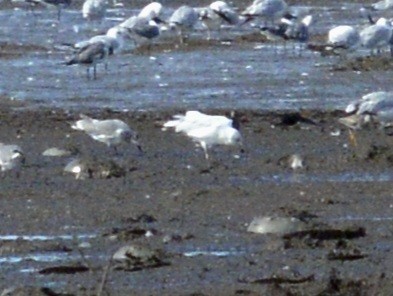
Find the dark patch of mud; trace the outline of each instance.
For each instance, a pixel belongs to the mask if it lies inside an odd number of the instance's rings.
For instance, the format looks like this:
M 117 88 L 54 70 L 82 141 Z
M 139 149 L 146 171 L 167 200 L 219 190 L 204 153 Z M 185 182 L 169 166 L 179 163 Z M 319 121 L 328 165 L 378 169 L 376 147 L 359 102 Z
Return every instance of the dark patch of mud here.
M 393 61 L 391 57 L 385 56 L 367 56 L 365 57 L 357 57 L 341 63 L 334 66 L 332 70 L 335 71 L 388 71 L 393 69 Z
M 351 147 L 346 128 L 337 123 L 342 111 L 265 112 L 239 110 L 241 129 L 247 152 L 239 158 L 232 157 L 240 151 L 230 147 L 213 148 L 211 161 L 206 161 L 202 151 L 183 135 L 161 130 L 162 123 L 184 110 L 170 109 L 157 112 L 115 112 L 110 110 L 68 112 L 63 110 L 15 111 L 10 107 L 0 110 L 0 142 L 20 144 L 26 155 L 26 163 L 18 177 L 10 172 L 1 179 L 0 208 L 2 234 L 75 234 L 75 239 L 56 239 L 50 242 L 2 241 L 0 251 L 4 259 L 37 254 L 60 257 L 63 261 L 37 261 L 25 259 L 19 262 L 1 264 L 0 288 L 12 291 L 34 291 L 37 295 L 50 286 L 52 295 L 78 295 L 105 291 L 111 295 L 216 295 L 220 294 L 233 295 L 352 295 L 361 291 L 361 295 L 388 295 L 392 288 L 392 228 L 390 220 L 377 219 L 391 216 L 391 181 L 365 178 L 392 172 L 392 166 L 385 155 L 392 155 L 393 138 L 380 129 L 369 128 L 357 132 L 358 146 Z M 118 118 L 124 120 L 139 133 L 144 155 L 139 154 L 135 146 L 119 146 L 119 155 L 113 154 L 104 144 L 96 142 L 83 133 L 70 129 L 70 123 L 78 119 L 80 112 L 99 118 Z M 40 154 L 49 147 L 77 147 L 81 154 L 98 159 L 111 159 L 123 167 L 125 174 L 114 179 L 90 178 L 78 180 L 62 171 L 69 158 L 46 158 Z M 247 233 L 247 225 L 257 216 L 300 217 L 308 223 L 308 231 L 287 235 Z M 304 167 L 294 171 L 279 160 L 295 153 L 305 158 Z M 124 263 L 111 262 L 116 251 L 125 246 L 145 246 L 141 251 L 124 253 Z M 89 241 L 77 238 L 77 234 L 95 234 Z M 203 110 L 210 114 L 226 114 L 223 110 Z M 347 179 L 352 173 L 355 179 Z
M 29 53 L 47 52 L 47 49 L 44 47 L 36 45 L 22 44 L 14 44 L 6 42 L 2 42 L 1 44 L 0 42 L 0 59 L 12 59 L 21 57 Z

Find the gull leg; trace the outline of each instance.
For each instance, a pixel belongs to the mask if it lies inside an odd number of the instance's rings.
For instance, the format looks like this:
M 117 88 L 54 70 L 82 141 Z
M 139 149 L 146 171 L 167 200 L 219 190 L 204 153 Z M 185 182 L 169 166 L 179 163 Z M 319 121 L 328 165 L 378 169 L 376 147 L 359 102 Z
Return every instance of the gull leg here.
M 95 81 L 97 78 L 96 71 L 97 73 L 96 68 L 96 64 L 94 64 L 93 69 L 93 76 Z
M 349 140 L 351 144 L 353 147 L 357 147 L 358 145 L 355 133 L 352 129 L 349 129 Z
M 200 144 L 204 151 L 206 160 L 209 160 L 209 156 L 208 154 L 206 142 L 200 142 Z

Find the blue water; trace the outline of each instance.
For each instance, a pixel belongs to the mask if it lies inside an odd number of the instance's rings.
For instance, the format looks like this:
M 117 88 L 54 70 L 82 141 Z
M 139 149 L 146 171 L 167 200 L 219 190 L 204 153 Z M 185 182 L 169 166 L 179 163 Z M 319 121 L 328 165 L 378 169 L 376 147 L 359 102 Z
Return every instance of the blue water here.
M 238 108 L 265 110 L 277 110 L 317 108 L 322 109 L 342 109 L 349 102 L 370 91 L 381 89 L 390 83 L 389 77 L 383 73 L 367 72 L 331 72 L 330 67 L 339 61 L 337 57 L 321 57 L 319 53 L 292 51 L 293 44 L 288 44 L 285 52 L 282 43 L 276 50 L 273 44 L 253 42 L 240 42 L 235 38 L 258 31 L 249 26 L 224 29 L 219 38 L 226 40 L 210 46 L 187 47 L 187 45 L 169 50 L 155 50 L 142 54 L 134 53 L 131 41 L 126 47 L 126 52 L 110 58 L 109 70 L 105 71 L 99 64 L 98 79 L 94 81 L 87 79 L 84 67 L 61 65 L 72 52 L 63 48 L 62 43 L 74 43 L 104 32 L 124 18 L 136 14 L 136 10 L 115 8 L 109 11 L 107 20 L 94 26 L 86 24 L 78 10 L 65 10 L 60 23 L 56 22 L 56 11 L 42 9 L 32 12 L 25 9 L 8 9 L 0 11 L 0 42 L 20 46 L 22 51 L 20 55 L 1 59 L 2 67 L 0 74 L 0 95 L 23 103 L 24 107 L 32 108 L 41 106 L 67 108 L 110 108 L 120 110 L 154 110 L 166 108 L 200 109 L 213 108 L 217 109 Z M 359 4 L 332 3 L 329 7 L 306 7 L 315 17 L 315 23 L 310 33 L 323 35 L 344 16 L 349 24 L 367 23 L 358 12 Z M 163 36 L 153 42 L 159 45 L 176 42 L 177 38 L 166 32 Z M 206 31 L 198 30 L 191 34 L 191 40 L 206 39 Z M 39 46 L 33 49 L 29 46 Z

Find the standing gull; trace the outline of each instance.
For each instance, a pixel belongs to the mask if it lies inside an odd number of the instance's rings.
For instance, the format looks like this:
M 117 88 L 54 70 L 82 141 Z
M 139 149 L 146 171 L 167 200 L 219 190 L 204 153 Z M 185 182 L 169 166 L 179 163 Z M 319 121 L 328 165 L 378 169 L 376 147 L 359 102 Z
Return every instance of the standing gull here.
M 108 147 L 113 147 L 117 153 L 117 146 L 123 142 L 132 143 L 136 145 L 139 151 L 143 151 L 138 141 L 138 136 L 136 132 L 130 129 L 130 127 L 124 122 L 118 119 L 114 119 L 100 120 L 91 118 L 85 115 L 81 115 L 81 119 L 75 122 L 71 127 L 76 130 L 80 130 L 85 132 L 92 138 L 97 141 L 107 144 Z
M 383 128 L 391 126 L 393 122 L 393 92 L 376 91 L 365 95 L 359 100 L 352 102 L 346 107 L 345 112 L 351 115 L 339 119 L 339 122 L 343 124 L 349 128 L 349 135 L 351 143 L 355 146 L 357 145 L 356 137 L 353 131 L 361 129 L 364 126 L 371 122 L 376 122 Z
M 266 20 L 265 24 L 268 20 L 272 25 L 276 19 L 282 17 L 288 11 L 288 6 L 284 0 L 254 0 L 254 2 L 242 12 L 243 16 L 247 17 L 247 21 L 251 20 L 257 17 L 261 17 Z
M 65 65 L 69 65 L 78 64 L 87 66 L 87 76 L 90 80 L 90 67 L 93 67 L 93 78 L 95 79 L 97 78 L 96 71 L 97 64 L 105 61 L 105 60 L 109 54 L 109 50 L 107 46 L 104 42 L 97 42 L 93 43 L 90 43 L 80 49 L 74 56 L 74 57 L 65 62 Z
M 140 44 L 144 40 L 150 40 L 159 36 L 160 32 L 158 25 L 154 20 L 143 17 L 137 16 L 132 16 L 117 26 L 125 29 L 129 37 L 134 41 L 136 45 Z
M 390 43 L 391 38 L 392 34 L 392 27 L 389 21 L 384 18 L 380 18 L 375 24 L 367 27 L 360 32 L 361 45 L 371 51 L 371 54 L 373 54 L 373 50 L 376 49 L 378 53 L 382 48 L 387 47 Z
M 21 148 L 17 145 L 8 145 L 1 143 L 0 144 L 0 163 L 1 171 L 3 172 L 17 168 L 24 162 L 24 156 Z
M 90 45 L 97 43 L 101 43 L 105 45 L 108 55 L 112 55 L 122 50 L 125 40 L 124 40 L 128 35 L 125 29 L 121 27 L 117 26 L 116 27 L 110 28 L 105 35 L 97 35 L 87 40 L 81 41 L 74 44 L 72 47 L 80 51 Z M 105 59 L 105 66 L 107 69 L 107 63 Z
M 299 22 L 292 21 L 286 18 L 282 18 L 278 24 L 273 26 L 265 26 L 261 27 L 261 33 L 269 40 L 273 41 L 277 41 L 284 40 L 282 41 L 292 40 L 300 43 L 301 45 L 307 43 L 309 39 L 309 27 L 312 21 L 312 15 L 307 15 Z M 300 46 L 300 55 L 303 48 Z M 286 45 L 284 42 L 284 47 Z
M 220 30 L 222 24 L 237 25 L 239 22 L 239 16 L 236 11 L 225 2 L 223 1 L 216 1 L 212 3 L 207 7 L 199 8 L 199 17 L 204 25 L 208 31 L 208 39 L 211 40 L 211 30 L 215 29 Z
M 349 51 L 353 51 L 359 47 L 360 41 L 360 36 L 358 32 L 354 27 L 346 25 L 342 25 L 332 28 L 328 33 L 328 44 L 335 52 L 336 50 L 340 51 L 340 56 L 345 55 Z
M 170 28 L 176 30 L 179 37 L 181 43 L 184 43 L 184 35 L 183 35 L 186 30 L 192 30 L 198 21 L 199 20 L 199 16 L 197 11 L 193 8 L 189 6 L 185 5 L 184 5 L 175 10 L 171 16 L 168 21 Z
M 239 131 L 233 126 L 237 126 L 237 122 L 224 116 L 204 114 L 198 111 L 189 111 L 184 115 L 175 115 L 173 119 L 167 122 L 163 125 L 164 129 L 169 128 L 174 128 L 176 132 L 180 132 L 185 134 L 199 144 L 203 149 L 205 154 L 205 158 L 209 159 L 208 149 L 216 145 L 237 145 L 242 146 L 242 138 Z

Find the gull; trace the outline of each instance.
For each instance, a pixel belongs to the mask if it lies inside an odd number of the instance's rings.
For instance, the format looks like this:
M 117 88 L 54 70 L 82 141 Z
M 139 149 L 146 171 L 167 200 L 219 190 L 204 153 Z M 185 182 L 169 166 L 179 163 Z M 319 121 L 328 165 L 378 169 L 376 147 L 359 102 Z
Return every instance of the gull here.
M 155 22 L 160 23 L 164 22 L 160 17 L 162 10 L 162 4 L 158 2 L 152 2 L 144 7 L 140 12 L 138 15 L 138 17 L 143 18 L 150 20 L 154 20 Z
M 17 145 L 9 145 L 1 143 L 0 144 L 0 163 L 1 171 L 3 172 L 17 168 L 24 162 L 24 156 L 21 148 Z
M 97 63 L 102 62 L 106 59 L 109 54 L 109 49 L 104 42 L 97 42 L 93 43 L 90 43 L 80 49 L 74 56 L 74 57 L 65 62 L 65 65 L 69 65 L 78 64 L 87 66 L 87 76 L 90 80 L 90 67 L 93 67 L 93 76 L 95 80 L 97 78 L 96 73 L 96 69 Z
M 261 27 L 261 33 L 269 40 L 273 41 L 284 40 L 284 41 L 291 40 L 299 42 L 303 44 L 309 41 L 309 27 L 312 21 L 312 15 L 307 15 L 299 22 L 295 22 L 289 19 L 285 18 L 281 18 L 279 24 L 274 26 L 265 26 Z M 301 46 L 299 54 L 303 48 Z
M 376 49 L 378 53 L 384 47 L 389 46 L 392 34 L 392 27 L 389 21 L 384 18 L 380 18 L 375 24 L 367 27 L 360 32 L 360 37 L 361 45 L 371 51 L 371 54 L 373 54 L 373 50 Z
M 309 40 L 309 28 L 312 22 L 312 15 L 307 15 L 299 22 L 294 22 L 288 19 L 286 19 L 289 25 L 286 31 L 286 35 L 288 39 L 293 40 L 300 43 L 301 45 L 304 44 L 308 42 Z M 302 47 L 303 46 L 300 46 L 300 52 L 301 54 Z
M 358 130 L 368 123 L 376 121 L 383 128 L 391 126 L 393 122 L 393 92 L 376 91 L 365 95 L 359 100 L 352 102 L 345 108 L 345 112 L 351 115 L 339 119 L 339 122 L 343 124 L 349 128 L 351 143 L 352 141 L 356 147 L 356 139 L 353 130 Z
M 365 95 L 359 100 L 352 102 L 346 107 L 345 112 L 349 114 L 355 114 L 359 116 L 367 117 L 367 115 L 373 119 L 379 122 L 382 127 L 386 127 L 390 125 L 393 121 L 393 92 L 377 91 Z M 361 128 L 360 122 L 353 128 L 357 129 Z
M 238 124 L 234 123 L 234 119 L 231 119 L 224 116 L 218 115 L 209 115 L 202 113 L 198 111 L 188 111 L 183 115 L 174 115 L 172 120 L 168 121 L 163 126 L 164 131 L 168 128 L 174 128 L 176 132 L 180 133 L 181 132 L 186 134 L 194 128 L 207 127 L 214 125 L 228 126 L 233 127 L 238 126 Z
M 118 119 L 112 119 L 102 120 L 94 119 L 85 115 L 81 114 L 81 119 L 75 122 L 71 127 L 76 130 L 84 131 L 92 138 L 97 141 L 107 144 L 108 147 L 114 147 L 116 154 L 117 152 L 117 146 L 123 142 L 135 144 L 140 152 L 142 152 L 142 148 L 138 141 L 138 136 L 136 132 L 131 129 L 125 122 Z
M 341 25 L 333 28 L 328 32 L 328 46 L 334 50 L 332 51 L 339 50 L 340 52 L 340 56 L 345 53 L 349 51 L 353 51 L 359 47 L 360 43 L 360 36 L 358 31 L 354 27 L 346 25 Z
M 233 127 L 238 125 L 235 121 L 224 116 L 214 115 L 209 115 L 196 111 L 189 111 L 184 115 L 175 115 L 173 120 L 168 121 L 163 125 L 164 129 L 169 128 L 174 128 L 176 132 L 183 133 L 199 144 L 203 149 L 205 154 L 205 158 L 209 159 L 208 149 L 216 145 L 238 145 L 242 146 L 242 138 L 238 129 Z
M 235 25 L 239 24 L 240 20 L 239 16 L 236 11 L 225 2 L 223 1 L 216 1 L 212 3 L 207 7 L 197 9 L 200 19 L 208 31 L 208 41 L 211 37 L 211 29 L 220 29 L 221 25 L 224 23 L 231 25 Z
M 379 1 L 370 5 L 370 9 L 371 8 L 375 10 L 386 10 L 392 8 L 393 8 L 393 0 L 381 0 L 383 1 Z
M 269 21 L 273 24 L 276 19 L 281 17 L 288 11 L 288 6 L 284 0 L 254 0 L 254 2 L 242 12 L 243 16 L 247 17 L 246 22 L 253 19 L 257 17 L 262 17 Z
M 38 5 L 40 4 L 46 7 L 56 7 L 57 11 L 57 17 L 60 22 L 61 14 L 61 9 L 69 7 L 71 3 L 71 0 L 26 0 L 27 3 L 30 3 L 34 5 Z
M 160 30 L 158 25 L 155 20 L 144 17 L 138 16 L 132 16 L 117 26 L 125 29 L 129 37 L 137 44 L 141 42 L 141 40 L 146 39 L 150 40 L 159 36 Z
M 124 40 L 128 35 L 125 29 L 118 26 L 116 26 L 109 29 L 105 35 L 97 35 L 87 40 L 81 41 L 74 44 L 73 47 L 79 51 L 82 50 L 90 45 L 97 43 L 101 43 L 105 45 L 107 52 L 108 50 L 108 55 L 113 55 L 122 50 L 125 40 Z M 105 68 L 107 68 L 107 63 L 105 59 Z
M 78 42 L 73 45 L 74 48 L 79 50 L 84 48 L 89 45 L 101 42 L 106 46 L 108 50 L 108 54 L 111 55 L 116 53 L 122 49 L 124 44 L 124 39 L 127 34 L 126 30 L 123 27 L 116 26 L 109 29 L 106 34 L 102 35 L 97 35 L 87 40 L 82 41 Z
M 105 17 L 107 5 L 107 0 L 85 0 L 82 7 L 82 12 L 83 18 L 87 19 L 88 21 L 97 20 L 101 20 Z
M 184 5 L 175 10 L 171 16 L 168 21 L 169 25 L 170 28 L 177 31 L 177 33 L 180 39 L 180 43 L 184 43 L 184 39 L 183 34 L 185 30 L 189 30 L 193 29 L 197 22 L 198 22 L 199 18 L 198 12 L 193 8 L 189 6 L 185 5 Z

